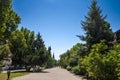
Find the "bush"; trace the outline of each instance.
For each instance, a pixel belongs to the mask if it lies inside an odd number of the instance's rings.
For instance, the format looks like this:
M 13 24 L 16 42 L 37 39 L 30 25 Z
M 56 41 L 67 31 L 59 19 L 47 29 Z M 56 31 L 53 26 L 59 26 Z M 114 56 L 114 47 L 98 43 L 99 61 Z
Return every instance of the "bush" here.
M 76 66 L 72 68 L 72 72 L 76 74 L 77 75 L 81 74 L 80 73 L 80 69 L 79 66 Z
M 89 55 L 84 58 L 83 63 L 85 68 L 88 72 L 90 77 L 92 77 L 96 80 L 119 80 L 118 77 L 118 73 L 120 70 L 120 69 L 117 68 L 119 67 L 117 67 L 120 62 L 119 61 L 120 57 L 119 55 L 119 51 L 115 50 L 116 49 L 112 50 L 106 51 L 107 47 L 108 46 L 103 43 L 105 42 L 102 42 L 94 45 L 93 46 L 89 54 Z
M 84 67 L 83 63 L 82 63 L 84 58 L 80 57 L 79 59 L 79 63 L 77 64 L 79 64 L 80 72 L 79 74 L 85 76 L 87 72 Z
M 71 71 L 72 67 L 68 66 L 67 67 L 66 69 L 69 71 Z
M 82 68 L 80 68 L 79 76 L 80 75 L 86 75 L 86 70 Z

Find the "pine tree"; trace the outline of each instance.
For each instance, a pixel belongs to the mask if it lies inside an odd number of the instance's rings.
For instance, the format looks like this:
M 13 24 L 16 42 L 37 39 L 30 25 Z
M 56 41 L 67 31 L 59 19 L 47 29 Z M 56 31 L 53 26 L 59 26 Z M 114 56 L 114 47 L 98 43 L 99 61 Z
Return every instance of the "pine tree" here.
M 48 47 L 48 53 L 50 54 L 48 54 L 51 58 L 51 46 Z
M 45 46 L 44 43 L 44 42 L 40 34 L 41 33 L 38 33 L 35 41 L 35 47 L 37 48 L 41 48 Z
M 35 52 L 33 57 L 33 61 L 32 61 L 34 65 L 40 65 L 41 66 L 45 64 L 47 60 L 47 50 L 44 44 L 44 42 L 41 35 L 39 34 L 41 33 L 38 33 L 34 44 L 35 46 Z M 36 61 L 37 61 L 37 62 L 36 63 Z
M 89 51 L 92 45 L 100 42 L 100 40 L 104 40 L 103 39 L 107 41 L 107 42 L 111 42 L 109 41 L 113 40 L 113 33 L 111 29 L 110 30 L 110 25 L 106 20 L 105 22 L 106 16 L 104 16 L 103 17 L 102 12 L 100 8 L 100 7 L 97 6 L 97 2 L 96 0 L 92 0 L 92 3 L 90 7 L 89 6 L 89 11 L 87 16 L 85 16 L 85 19 L 87 20 L 83 21 L 82 22 L 82 27 L 85 32 L 85 36 L 79 36 L 81 40 L 86 41 L 86 43 L 88 47 L 88 51 Z
M 53 59 L 55 59 L 54 52 L 53 54 Z

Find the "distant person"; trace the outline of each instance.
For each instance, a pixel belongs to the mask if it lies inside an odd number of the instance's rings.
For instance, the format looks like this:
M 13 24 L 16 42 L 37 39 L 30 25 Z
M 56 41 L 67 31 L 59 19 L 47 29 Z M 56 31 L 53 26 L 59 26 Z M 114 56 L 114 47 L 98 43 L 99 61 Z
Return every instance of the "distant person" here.
M 8 77 L 7 80 L 11 80 L 9 79 L 10 77 L 10 67 L 7 65 L 6 64 L 7 76 Z

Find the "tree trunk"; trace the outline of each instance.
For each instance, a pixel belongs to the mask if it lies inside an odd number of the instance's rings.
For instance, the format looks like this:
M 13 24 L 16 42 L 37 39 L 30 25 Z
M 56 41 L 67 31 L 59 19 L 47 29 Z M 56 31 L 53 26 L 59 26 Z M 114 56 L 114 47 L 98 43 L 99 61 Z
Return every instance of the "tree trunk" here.
M 30 72 L 31 67 L 29 66 L 25 66 L 26 71 L 29 72 Z

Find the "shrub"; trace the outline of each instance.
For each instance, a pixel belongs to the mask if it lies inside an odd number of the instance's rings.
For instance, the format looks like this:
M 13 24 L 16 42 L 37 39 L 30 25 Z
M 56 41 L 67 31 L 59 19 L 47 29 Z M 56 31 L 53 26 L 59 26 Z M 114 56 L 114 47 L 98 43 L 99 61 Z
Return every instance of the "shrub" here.
M 78 74 L 83 75 L 85 76 L 87 73 L 87 72 L 84 67 L 83 63 L 82 63 L 84 58 L 80 57 L 79 60 L 79 61 L 78 65 L 79 63 L 80 73 Z
M 69 71 L 71 71 L 72 67 L 68 66 L 67 67 L 66 69 Z
M 114 50 L 116 49 L 112 50 L 106 51 L 107 47 L 108 46 L 103 43 L 105 42 L 102 42 L 94 45 L 93 46 L 89 54 L 89 55 L 84 58 L 83 63 L 85 68 L 88 72 L 90 77 L 92 77 L 96 80 L 119 80 L 118 78 L 118 74 L 119 70 L 117 66 L 118 66 L 119 62 L 120 56 L 117 55 L 119 55 L 118 51 Z
M 80 75 L 86 75 L 86 70 L 84 68 L 80 68 L 79 76 Z
M 80 69 L 79 66 L 76 66 L 72 68 L 72 72 L 76 74 L 77 75 L 81 74 L 80 73 Z

